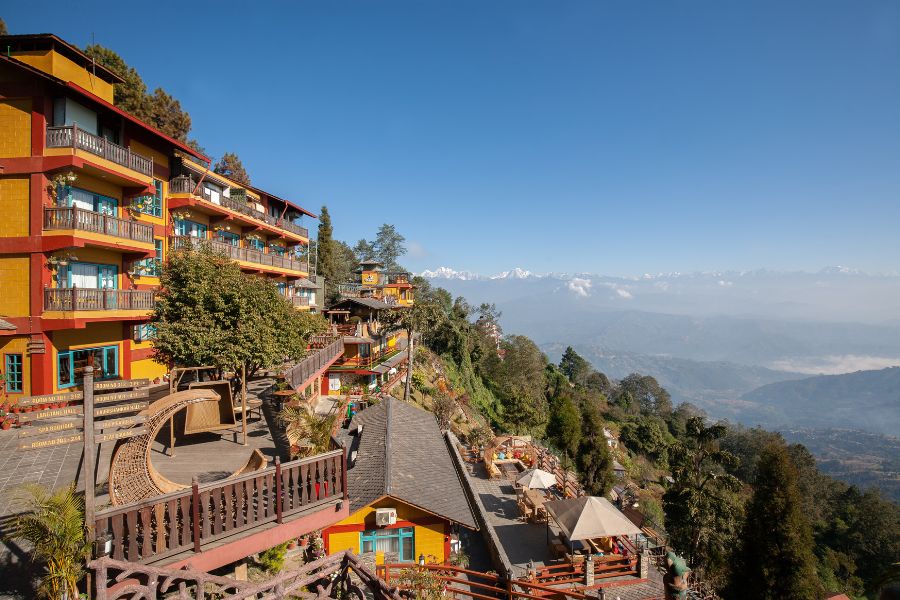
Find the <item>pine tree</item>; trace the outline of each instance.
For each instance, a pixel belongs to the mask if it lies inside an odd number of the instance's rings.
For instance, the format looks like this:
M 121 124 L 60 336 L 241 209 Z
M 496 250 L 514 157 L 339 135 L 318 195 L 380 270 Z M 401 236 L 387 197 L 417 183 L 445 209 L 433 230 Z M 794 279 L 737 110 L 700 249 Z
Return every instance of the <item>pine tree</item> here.
M 559 364 L 559 368 L 566 376 L 572 384 L 579 385 L 583 383 L 592 370 L 590 364 L 582 357 L 569 345 L 563 354 Z
M 180 102 L 161 88 L 156 88 L 151 96 L 147 96 L 147 110 L 146 121 L 168 136 L 183 142 L 187 142 L 187 135 L 191 128 L 191 116 L 181 108 Z
M 146 85 L 136 70 L 127 64 L 119 54 L 98 44 L 85 47 L 85 53 L 100 65 L 110 70 L 121 77 L 125 82 L 114 84 L 114 105 L 140 119 L 147 119 L 149 112 L 149 103 Z
M 811 527 L 803 510 L 803 503 L 797 485 L 798 474 L 783 443 L 772 443 L 762 451 L 758 463 L 753 495 L 747 507 L 746 520 L 740 538 L 740 546 L 732 576 L 730 597 L 740 600 L 816 600 L 821 592 L 817 580 Z
M 606 494 L 614 483 L 613 461 L 603 433 L 603 419 L 599 404 L 594 398 L 585 402 L 582 411 L 582 439 L 577 458 L 577 466 L 582 478 L 582 484 L 589 495 L 602 496 Z
M 214 172 L 225 176 L 243 185 L 250 185 L 250 178 L 243 165 L 241 160 L 237 154 L 226 152 L 213 168 Z
M 551 408 L 551 414 L 547 428 L 547 433 L 552 443 L 563 452 L 567 463 L 572 457 L 577 456 L 582 437 L 581 418 L 577 407 L 569 396 L 563 395 L 554 402 Z

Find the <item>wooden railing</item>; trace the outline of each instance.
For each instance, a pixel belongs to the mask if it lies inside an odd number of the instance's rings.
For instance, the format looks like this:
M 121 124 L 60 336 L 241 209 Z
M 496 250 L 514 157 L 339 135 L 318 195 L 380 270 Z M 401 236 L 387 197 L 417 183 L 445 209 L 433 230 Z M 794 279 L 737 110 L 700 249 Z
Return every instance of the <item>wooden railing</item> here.
M 44 218 L 43 229 L 48 230 L 66 230 L 70 229 L 93 232 L 142 242 L 153 243 L 153 229 L 152 225 L 119 218 L 76 207 L 55 207 L 53 208 L 44 208 Z
M 95 573 L 97 600 L 121 600 L 168 598 L 182 600 L 206 600 L 212 598 L 227 598 L 231 600 L 288 600 L 300 598 L 311 600 L 328 600 L 332 598 L 370 598 L 374 600 L 403 600 L 397 590 L 391 589 L 384 582 L 371 572 L 360 558 L 348 551 L 335 553 L 305 564 L 290 566 L 275 574 L 261 574 L 251 582 L 186 568 L 178 569 L 142 565 L 109 558 L 105 556 L 92 561 L 88 565 Z
M 343 352 L 343 339 L 331 337 L 330 341 L 318 348 L 313 347 L 310 354 L 287 371 L 284 376 L 286 381 L 293 389 L 297 389 L 305 385 L 313 376 L 324 368 L 334 363 Z M 324 339 L 318 342 L 323 343 Z
M 209 190 L 201 185 L 199 190 L 195 191 L 197 184 L 191 177 L 181 176 L 171 180 L 169 184 L 170 193 L 189 193 L 199 196 L 208 202 L 221 206 L 254 219 L 308 238 L 309 234 L 308 229 L 295 224 L 285 219 L 277 218 L 258 210 L 246 202 L 246 196 L 236 197 L 227 197 L 221 194 L 215 200 Z
M 293 296 L 289 298 L 294 307 L 304 307 L 310 305 L 310 298 L 307 296 Z
M 276 460 L 275 466 L 241 476 L 203 485 L 194 484 L 190 489 L 167 494 L 143 501 L 98 512 L 95 525 L 97 539 L 112 539 L 112 549 L 110 555 L 113 559 L 140 562 L 154 561 L 185 551 L 201 552 L 204 546 L 266 523 L 279 523 L 291 516 L 344 497 L 345 455 L 343 450 L 335 450 L 327 453 L 282 464 Z
M 188 236 L 173 236 L 171 247 L 175 249 L 198 249 L 203 242 L 208 243 L 212 249 L 222 253 L 234 260 L 306 272 L 306 264 L 300 261 L 278 255 L 265 253 L 255 249 L 237 247 L 227 243 L 215 240 L 204 240 Z
M 345 367 L 349 367 L 370 368 L 392 357 L 405 350 L 407 345 L 405 338 L 401 338 L 394 348 L 377 350 L 366 356 L 362 356 L 346 357 L 339 362 L 338 366 Z
M 155 290 L 95 289 L 90 288 L 44 288 L 44 311 L 93 311 L 116 310 L 152 310 L 155 305 Z
M 407 563 L 392 563 L 376 566 L 376 573 L 389 586 L 415 594 L 416 590 L 411 588 L 409 575 L 418 570 L 425 570 L 431 572 L 434 578 L 443 583 L 444 597 L 451 598 L 470 598 L 474 600 L 515 599 L 536 600 L 587 600 L 588 596 L 574 589 L 562 589 L 523 579 L 514 579 L 508 576 L 490 574 L 448 565 L 428 564 L 423 566 Z
M 70 147 L 86 151 L 90 153 L 131 169 L 147 176 L 153 176 L 153 162 L 151 158 L 132 152 L 130 148 L 126 148 L 101 137 L 74 126 L 60 127 L 47 127 L 47 147 L 53 148 L 60 147 Z

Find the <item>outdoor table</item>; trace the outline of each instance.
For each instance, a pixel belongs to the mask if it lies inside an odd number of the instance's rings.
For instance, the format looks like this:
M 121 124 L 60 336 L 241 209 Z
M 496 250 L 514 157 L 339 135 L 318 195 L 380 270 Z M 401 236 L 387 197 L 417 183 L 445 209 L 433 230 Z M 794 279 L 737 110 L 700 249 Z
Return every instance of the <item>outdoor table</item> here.
M 289 389 L 287 390 L 278 390 L 272 393 L 273 397 L 275 398 L 276 406 L 277 410 L 282 410 L 285 402 L 291 397 L 293 397 L 297 395 L 296 391 Z

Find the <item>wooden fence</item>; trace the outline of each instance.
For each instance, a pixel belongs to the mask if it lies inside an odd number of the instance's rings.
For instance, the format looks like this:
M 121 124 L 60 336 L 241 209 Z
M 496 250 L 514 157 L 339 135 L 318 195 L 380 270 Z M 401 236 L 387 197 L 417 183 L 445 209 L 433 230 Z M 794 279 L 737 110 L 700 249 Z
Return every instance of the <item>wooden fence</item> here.
M 155 305 L 155 290 L 133 290 L 82 288 L 44 288 L 44 310 L 51 311 L 77 311 L 122 310 L 152 310 Z
M 200 553 L 205 545 L 267 523 L 281 523 L 286 518 L 343 497 L 346 475 L 346 459 L 343 449 L 282 464 L 276 460 L 275 466 L 249 474 L 204 485 L 194 482 L 191 489 L 175 492 L 139 502 L 100 511 L 96 514 L 95 531 L 97 540 L 112 540 L 110 555 L 113 559 L 134 562 L 150 562 L 188 550 Z
M 151 158 L 132 152 L 130 148 L 126 148 L 101 137 L 79 128 L 77 125 L 61 127 L 47 127 L 47 147 L 70 147 L 85 151 L 148 176 L 153 176 L 153 162 Z
M 153 229 L 152 225 L 115 217 L 76 207 L 53 207 L 44 209 L 44 215 L 43 230 L 75 230 L 93 232 L 148 243 L 153 243 Z

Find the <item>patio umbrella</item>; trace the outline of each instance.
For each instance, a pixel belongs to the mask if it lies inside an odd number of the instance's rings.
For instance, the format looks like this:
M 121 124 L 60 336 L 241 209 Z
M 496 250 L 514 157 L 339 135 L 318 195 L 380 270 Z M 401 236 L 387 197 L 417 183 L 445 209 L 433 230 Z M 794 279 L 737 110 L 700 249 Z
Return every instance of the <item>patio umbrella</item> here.
M 606 499 L 600 497 L 584 496 L 576 498 L 565 499 L 548 502 L 544 505 L 549 515 L 558 525 L 569 541 L 575 541 L 602 537 L 636 535 L 643 532 Z
M 551 487 L 557 483 L 556 476 L 548 472 L 538 469 L 528 469 L 517 478 L 516 483 L 532 489 L 546 489 Z

